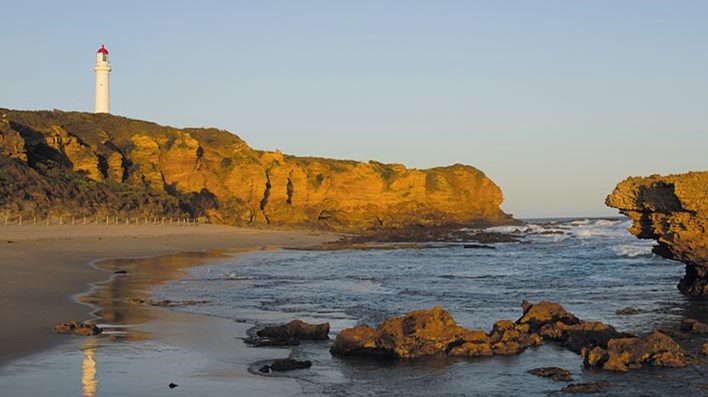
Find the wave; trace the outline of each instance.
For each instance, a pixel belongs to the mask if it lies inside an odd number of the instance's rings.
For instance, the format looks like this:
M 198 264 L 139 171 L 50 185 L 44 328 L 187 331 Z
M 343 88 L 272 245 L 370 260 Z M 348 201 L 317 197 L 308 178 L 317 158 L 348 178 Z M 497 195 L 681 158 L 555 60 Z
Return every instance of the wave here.
M 618 256 L 622 256 L 631 258 L 643 256 L 648 256 L 652 255 L 652 245 L 640 245 L 635 243 L 633 244 L 624 244 L 613 246 L 612 249 Z

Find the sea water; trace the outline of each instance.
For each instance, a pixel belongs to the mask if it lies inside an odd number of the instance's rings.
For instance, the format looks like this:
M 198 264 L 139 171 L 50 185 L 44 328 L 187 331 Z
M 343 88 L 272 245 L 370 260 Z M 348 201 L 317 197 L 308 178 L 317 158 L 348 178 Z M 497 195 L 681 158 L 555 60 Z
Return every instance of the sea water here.
M 181 307 L 177 310 L 259 324 L 286 322 L 296 318 L 312 322 L 331 322 L 333 336 L 342 329 L 358 324 L 377 325 L 383 320 L 415 310 L 443 306 L 464 328 L 489 330 L 498 319 L 517 320 L 522 315 L 521 302 L 547 300 L 558 302 L 581 319 L 606 322 L 619 330 L 642 335 L 654 329 L 676 330 L 685 317 L 708 321 L 708 303 L 681 296 L 676 286 L 684 271 L 684 264 L 652 255 L 652 241 L 639 240 L 628 233 L 629 219 L 600 219 L 529 220 L 526 226 L 504 226 L 490 230 L 520 237 L 518 242 L 494 244 L 495 249 L 469 249 L 462 244 L 432 243 L 421 249 L 312 251 L 290 250 L 243 253 L 222 264 L 191 269 L 188 277 L 155 290 L 156 299 L 209 300 L 210 304 Z M 513 356 L 468 359 L 436 357 L 411 360 L 386 360 L 363 357 L 347 358 L 330 356 L 328 342 L 306 342 L 292 349 L 293 358 L 312 360 L 312 369 L 291 372 L 308 395 L 367 396 L 390 395 L 411 396 L 555 395 L 565 384 L 527 374 L 529 369 L 556 365 L 571 371 L 576 382 L 607 380 L 615 385 L 606 395 L 688 396 L 708 394 L 708 372 L 705 364 L 681 369 L 641 369 L 625 375 L 584 368 L 580 356 L 550 343 Z M 614 312 L 630 305 L 641 310 L 637 315 L 618 315 Z

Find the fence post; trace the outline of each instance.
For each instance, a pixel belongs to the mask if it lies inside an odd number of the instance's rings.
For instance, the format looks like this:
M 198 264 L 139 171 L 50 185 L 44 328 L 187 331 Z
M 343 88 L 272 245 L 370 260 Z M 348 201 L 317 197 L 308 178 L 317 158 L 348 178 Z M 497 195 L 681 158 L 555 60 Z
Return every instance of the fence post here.
M 37 225 L 36 224 L 36 216 L 33 216 L 33 226 Z
M 60 221 L 59 225 L 62 226 L 63 224 L 63 216 L 60 216 Z
M 22 216 L 20 216 L 19 219 L 18 226 L 22 226 Z

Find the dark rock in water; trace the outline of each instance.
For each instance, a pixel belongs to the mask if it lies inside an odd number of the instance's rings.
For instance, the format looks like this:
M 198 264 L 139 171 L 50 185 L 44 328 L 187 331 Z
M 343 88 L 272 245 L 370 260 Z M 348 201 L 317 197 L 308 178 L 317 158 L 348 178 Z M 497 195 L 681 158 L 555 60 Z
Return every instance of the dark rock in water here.
M 570 371 L 561 368 L 555 367 L 546 367 L 542 368 L 538 368 L 527 371 L 530 374 L 537 376 L 550 378 L 555 381 L 564 381 L 568 382 L 573 380 Z
M 72 321 L 68 323 L 61 323 L 54 326 L 55 333 L 64 334 L 70 334 L 82 336 L 90 336 L 97 335 L 103 332 L 103 329 L 94 324 L 90 323 L 83 323 L 76 321 Z
M 296 339 L 282 339 L 260 338 L 247 338 L 243 340 L 247 344 L 253 347 L 274 347 L 293 346 L 297 346 L 301 343 Z
M 271 372 L 271 368 L 270 365 L 265 365 L 259 368 L 259 372 L 264 373 L 269 373 Z
M 655 330 L 649 335 L 643 338 L 634 337 L 609 339 L 606 349 L 599 346 L 583 348 L 581 352 L 585 366 L 601 368 L 605 370 L 626 372 L 631 369 L 640 368 L 644 365 L 658 367 L 683 367 L 694 363 L 695 359 L 683 350 L 673 339 L 659 331 Z
M 496 249 L 496 247 L 490 245 L 480 244 L 464 244 L 463 247 L 465 249 Z
M 178 387 L 178 385 L 174 383 L 171 383 L 167 386 L 171 389 L 175 389 L 174 388 Z
M 682 324 L 681 330 L 685 332 L 704 334 L 702 333 L 708 333 L 708 325 L 700 322 L 694 319 L 685 319 Z
M 571 384 L 561 389 L 561 392 L 568 393 L 584 393 L 588 394 L 595 393 L 601 393 L 605 392 L 610 388 L 614 386 L 613 384 L 606 381 L 601 381 L 597 382 L 593 382 L 583 383 Z
M 303 369 L 310 368 L 312 364 L 310 360 L 300 361 L 296 360 L 288 358 L 289 359 L 281 359 L 273 361 L 270 366 L 270 370 L 277 372 L 281 372 L 299 369 Z M 261 367 L 261 372 L 263 372 L 262 369 Z
M 265 337 L 280 340 L 328 340 L 330 327 L 329 323 L 315 324 L 311 324 L 298 320 L 294 320 L 284 325 L 266 327 L 258 331 L 257 334 L 260 337 Z
M 118 270 L 113 273 L 115 274 L 125 274 L 129 273 L 125 270 Z
M 483 244 L 498 243 L 518 242 L 520 238 L 509 234 L 494 232 L 479 231 L 469 237 L 470 240 L 473 240 Z
M 640 309 L 632 307 L 627 307 L 618 310 L 614 313 L 617 315 L 632 315 L 640 313 L 641 311 Z

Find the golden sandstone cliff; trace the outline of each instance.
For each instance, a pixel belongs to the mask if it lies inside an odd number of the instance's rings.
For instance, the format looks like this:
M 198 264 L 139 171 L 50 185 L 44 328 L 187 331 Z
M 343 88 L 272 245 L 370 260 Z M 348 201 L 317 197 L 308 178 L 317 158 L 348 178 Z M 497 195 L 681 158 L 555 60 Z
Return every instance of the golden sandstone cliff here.
M 512 218 L 501 211 L 502 193 L 498 186 L 476 168 L 460 164 L 423 170 L 409 169 L 402 165 L 289 156 L 281 153 L 254 150 L 238 137 L 226 131 L 214 129 L 179 129 L 112 115 L 54 111 L 19 111 L 0 109 L 0 209 L 6 213 L 41 217 L 49 215 L 158 217 L 165 216 L 186 216 L 207 218 L 212 222 L 240 225 L 290 227 L 349 231 L 410 226 L 482 223 L 491 224 L 506 223 Z
M 684 174 L 664 176 L 655 175 L 648 177 L 633 177 L 620 182 L 606 200 L 607 205 L 618 209 L 634 221 L 629 231 L 640 238 L 657 240 L 658 244 L 654 249 L 655 254 L 686 263 L 686 274 L 679 284 L 679 290 L 688 295 L 708 295 L 708 172 L 691 172 Z

